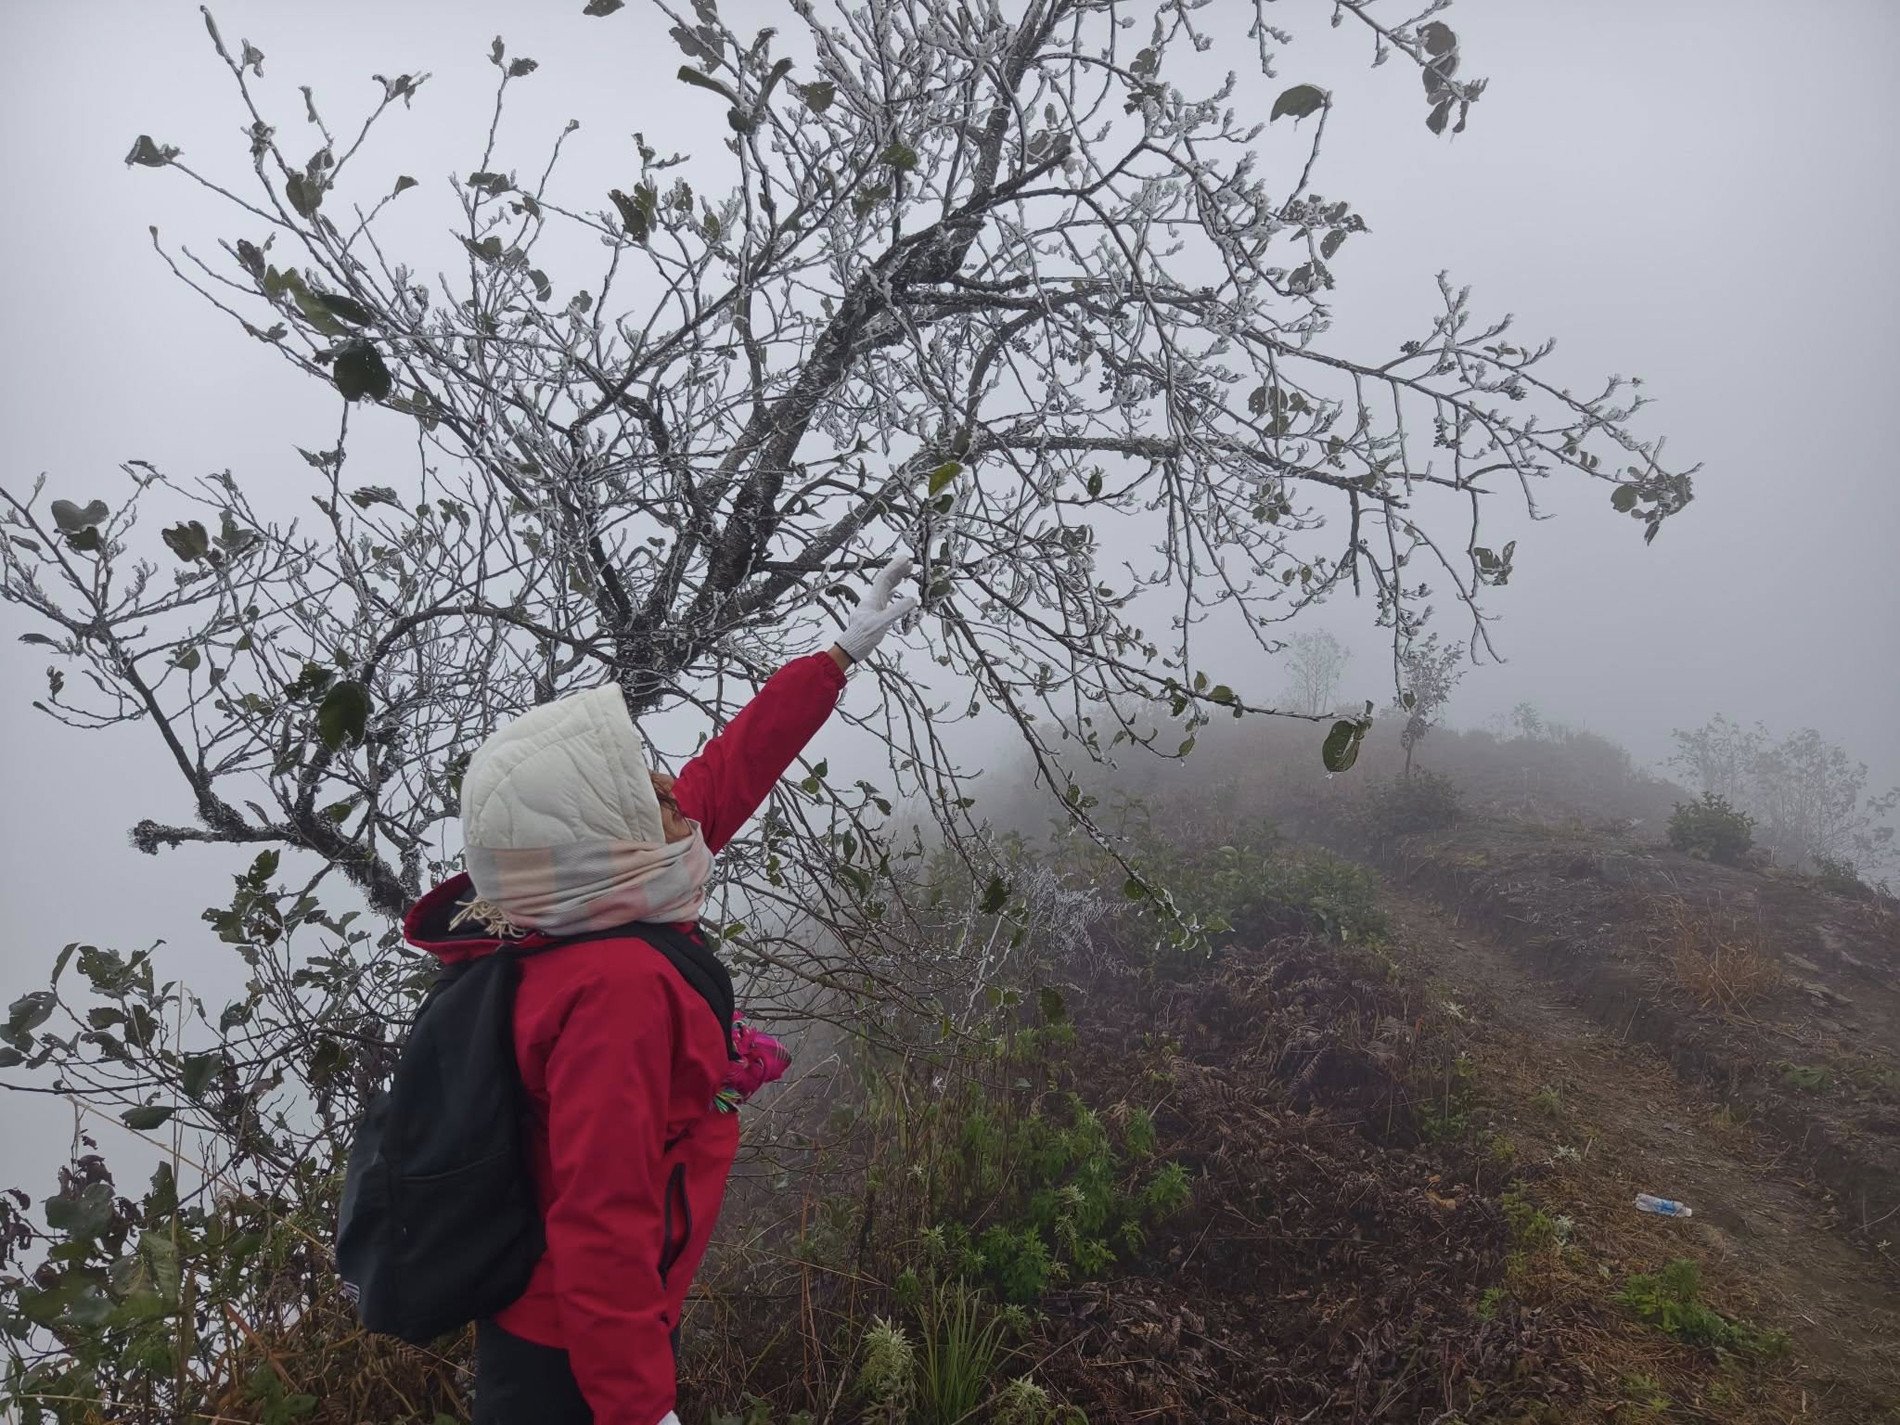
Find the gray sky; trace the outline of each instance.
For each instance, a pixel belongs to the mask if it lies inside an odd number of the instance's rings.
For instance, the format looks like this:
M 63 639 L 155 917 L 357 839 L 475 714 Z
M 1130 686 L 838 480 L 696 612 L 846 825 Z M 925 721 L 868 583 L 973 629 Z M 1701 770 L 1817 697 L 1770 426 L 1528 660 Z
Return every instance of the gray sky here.
M 1900 639 L 1892 567 L 1900 520 L 1900 479 L 1877 431 L 1900 380 L 1900 161 L 1900 9 L 1882 0 L 1832 0 L 1798 8 L 1756 0 L 1631 0 L 1567 5 L 1461 0 L 1448 17 L 1464 37 L 1467 71 L 1493 79 L 1465 134 L 1447 142 L 1426 133 L 1416 76 L 1396 65 L 1370 72 L 1357 38 L 1314 31 L 1281 60 L 1283 82 L 1312 78 L 1339 92 L 1318 187 L 1353 202 L 1371 226 L 1338 260 L 1340 326 L 1374 351 L 1429 318 L 1437 270 L 1474 285 L 1482 311 L 1517 313 L 1521 335 L 1560 338 L 1550 369 L 1581 390 L 1611 371 L 1643 375 L 1656 401 L 1644 433 L 1667 433 L 1673 460 L 1705 462 L 1696 503 L 1645 550 L 1637 524 L 1611 515 L 1604 485 L 1546 491 L 1551 522 L 1517 529 L 1519 572 L 1493 602 L 1505 664 L 1468 675 L 1453 719 L 1472 723 L 1525 699 L 1659 758 L 1671 729 L 1721 711 L 1781 728 L 1812 724 L 1899 781 Z M 128 456 L 183 474 L 234 467 L 255 480 L 330 442 L 335 400 L 242 336 L 164 273 L 147 240 L 147 223 L 203 249 L 230 227 L 223 206 L 177 176 L 121 165 L 134 134 L 146 132 L 227 175 L 241 176 L 240 113 L 195 9 L 183 0 L 12 0 L 0 9 L 0 178 L 10 217 L 0 228 L 0 303 L 9 337 L 0 367 L 6 481 L 20 488 L 44 470 L 57 496 L 115 499 Z M 369 72 L 434 71 L 413 113 L 388 127 L 368 161 L 434 186 L 473 166 L 492 82 L 486 46 L 497 30 L 543 67 L 520 87 L 512 162 L 524 166 L 569 115 L 583 119 L 567 181 L 601 189 L 626 183 L 629 131 L 641 127 L 662 147 L 715 147 L 670 75 L 680 60 L 633 3 L 609 22 L 582 19 L 580 1 L 299 5 L 230 0 L 216 7 L 226 38 L 255 40 L 285 129 L 297 121 L 296 83 L 313 82 L 335 125 L 373 92 Z M 212 956 L 195 913 L 221 895 L 223 858 L 200 849 L 145 859 L 126 847 L 124 830 L 140 816 L 185 817 L 177 781 L 140 764 L 151 746 L 141 731 L 89 737 L 53 726 L 27 705 L 43 688 L 44 653 L 14 641 L 29 625 L 0 608 L 5 788 L 13 812 L 0 826 L 8 878 L 0 995 L 36 986 L 57 946 L 74 937 L 130 946 L 168 935 L 184 971 Z M 1338 604 L 1322 620 L 1376 665 L 1370 606 Z M 773 23 L 782 6 L 726 0 L 725 12 Z M 1260 114 L 1278 87 L 1255 76 L 1242 85 Z

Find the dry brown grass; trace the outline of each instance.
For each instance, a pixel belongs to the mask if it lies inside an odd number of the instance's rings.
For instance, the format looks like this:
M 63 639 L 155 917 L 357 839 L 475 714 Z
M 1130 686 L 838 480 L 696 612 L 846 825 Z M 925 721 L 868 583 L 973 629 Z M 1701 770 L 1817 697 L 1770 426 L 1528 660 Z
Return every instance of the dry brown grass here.
M 1760 927 L 1747 918 L 1672 896 L 1653 901 L 1651 940 L 1669 959 L 1677 984 L 1704 1010 L 1736 1018 L 1749 1019 L 1749 1010 L 1779 992 L 1786 980 L 1779 960 L 1765 947 Z

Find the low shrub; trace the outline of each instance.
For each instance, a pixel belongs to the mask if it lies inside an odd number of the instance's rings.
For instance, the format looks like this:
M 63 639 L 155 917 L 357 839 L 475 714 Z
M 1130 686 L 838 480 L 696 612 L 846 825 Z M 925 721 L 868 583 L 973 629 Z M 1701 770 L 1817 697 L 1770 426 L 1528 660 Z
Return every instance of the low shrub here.
M 1760 1329 L 1747 1322 L 1726 1318 L 1701 1300 L 1698 1265 L 1691 1259 L 1674 1259 L 1657 1274 L 1632 1274 L 1617 1298 L 1642 1320 L 1672 1337 L 1689 1344 L 1751 1356 L 1770 1357 L 1786 1353 L 1790 1343 L 1785 1333 Z
M 1281 934 L 1315 934 L 1341 944 L 1365 944 L 1383 937 L 1388 922 L 1378 903 L 1379 881 L 1374 873 L 1320 850 L 1288 845 L 1265 821 L 1234 827 L 1231 842 L 1203 849 L 1146 844 L 1139 853 L 1158 881 L 1170 888 L 1178 908 L 1202 921 L 1220 939 L 1237 937 L 1250 944 Z
M 1399 837 L 1444 828 L 1460 820 L 1464 814 L 1460 789 L 1449 778 L 1422 769 L 1407 775 L 1370 782 L 1355 807 L 1352 818 L 1356 829 L 1370 842 L 1380 845 Z
M 1106 1120 L 1071 1093 L 1064 1112 L 1046 1112 L 1039 1106 L 1017 1119 L 1004 1118 L 972 1104 L 964 1120 L 959 1178 L 968 1185 L 970 1203 L 983 1209 L 974 1219 L 957 1220 L 959 1213 L 924 1234 L 925 1257 L 929 1268 L 991 1288 L 1006 1303 L 1034 1303 L 1056 1282 L 1078 1282 L 1103 1275 L 1123 1252 L 1132 1252 L 1145 1241 L 1147 1225 L 1172 1215 L 1186 1205 L 1192 1188 L 1184 1168 L 1171 1159 L 1143 1171 L 1131 1171 L 1127 1159 L 1144 1159 L 1153 1152 L 1152 1132 L 1142 1133 L 1143 1115 L 1130 1115 L 1121 1146 L 1111 1137 Z
M 1667 826 L 1668 841 L 1673 848 L 1695 857 L 1735 865 L 1753 844 L 1754 818 L 1732 806 L 1724 797 L 1706 792 L 1700 801 L 1676 804 Z
M 1863 880 L 1855 863 L 1849 858 L 1818 855 L 1812 858 L 1815 882 L 1823 889 L 1838 894 L 1858 899 L 1872 898 L 1874 890 Z
M 1781 1080 L 1786 1087 L 1803 1093 L 1822 1094 L 1829 1092 L 1833 1085 L 1833 1075 L 1827 1067 L 1801 1065 L 1790 1062 L 1782 1065 Z
M 1057 1412 L 1048 1392 L 1030 1377 L 1024 1376 L 1011 1381 L 998 1393 L 993 1408 L 993 1425 L 1043 1425 L 1055 1418 Z
M 855 1387 L 866 1408 L 865 1419 L 875 1425 L 901 1425 L 907 1419 L 916 1390 L 917 1361 L 915 1348 L 903 1326 L 882 1317 L 874 1317 L 863 1338 L 861 1356 Z

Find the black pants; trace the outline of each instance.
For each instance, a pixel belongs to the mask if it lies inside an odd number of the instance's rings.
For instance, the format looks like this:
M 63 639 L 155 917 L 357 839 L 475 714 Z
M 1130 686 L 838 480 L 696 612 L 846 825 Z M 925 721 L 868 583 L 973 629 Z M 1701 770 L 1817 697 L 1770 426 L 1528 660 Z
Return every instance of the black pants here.
M 529 1342 L 486 1320 L 477 1323 L 474 1425 L 592 1425 L 594 1417 L 575 1380 L 566 1351 Z M 676 1329 L 672 1343 L 677 1355 L 678 1337 Z

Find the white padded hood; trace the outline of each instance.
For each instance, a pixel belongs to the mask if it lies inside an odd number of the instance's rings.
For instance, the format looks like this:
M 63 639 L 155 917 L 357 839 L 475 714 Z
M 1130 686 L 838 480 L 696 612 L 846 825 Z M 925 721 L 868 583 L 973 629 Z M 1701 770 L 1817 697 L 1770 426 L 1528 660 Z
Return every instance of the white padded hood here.
M 467 846 L 499 850 L 524 850 L 569 846 L 582 842 L 665 843 L 659 803 L 650 779 L 644 744 L 632 722 L 618 685 L 610 684 L 535 707 L 498 729 L 472 756 L 462 782 L 461 803 L 464 837 Z

